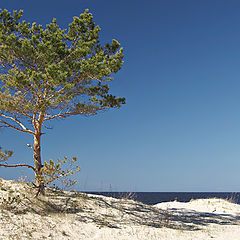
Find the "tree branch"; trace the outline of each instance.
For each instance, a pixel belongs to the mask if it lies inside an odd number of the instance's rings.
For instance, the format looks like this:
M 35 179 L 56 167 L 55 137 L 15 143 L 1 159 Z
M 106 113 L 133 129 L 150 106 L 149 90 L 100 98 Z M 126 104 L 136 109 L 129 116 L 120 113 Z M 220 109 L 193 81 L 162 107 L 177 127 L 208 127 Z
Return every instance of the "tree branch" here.
M 0 113 L 0 116 L 10 119 L 16 122 L 25 130 L 27 130 L 27 129 L 21 122 L 16 119 L 12 117 L 8 116 L 5 115 Z
M 0 120 L 0 123 L 2 123 L 9 127 L 10 127 L 18 131 L 19 131 L 32 134 L 34 135 L 34 132 L 28 129 L 24 130 L 25 129 L 21 129 L 10 124 L 4 121 Z
M 36 113 L 37 115 L 36 110 L 33 115 L 32 122 L 32 123 L 33 124 L 35 131 L 37 127 L 36 126 Z
M 80 113 L 80 112 L 77 113 L 71 112 L 67 113 L 58 114 L 47 118 L 44 118 L 44 121 L 51 120 L 58 117 L 62 118 L 67 117 L 71 115 L 81 114 Z M 82 113 L 84 113 L 83 111 Z
M 24 112 L 20 112 L 21 114 L 27 117 L 32 120 L 32 119 L 31 115 L 28 114 Z
M 90 114 L 96 111 L 87 112 L 83 111 L 82 112 L 78 111 L 76 112 L 69 112 L 57 114 L 43 119 L 43 121 L 46 121 L 54 119 L 58 117 L 60 118 L 64 118 L 72 115 L 82 114 L 86 113 Z M 96 110 L 99 111 L 109 108 L 107 107 L 100 107 Z
M 35 172 L 34 166 L 33 168 L 31 165 L 25 164 L 18 164 L 14 165 L 0 164 L 0 166 L 7 167 L 26 167 L 30 168 Z

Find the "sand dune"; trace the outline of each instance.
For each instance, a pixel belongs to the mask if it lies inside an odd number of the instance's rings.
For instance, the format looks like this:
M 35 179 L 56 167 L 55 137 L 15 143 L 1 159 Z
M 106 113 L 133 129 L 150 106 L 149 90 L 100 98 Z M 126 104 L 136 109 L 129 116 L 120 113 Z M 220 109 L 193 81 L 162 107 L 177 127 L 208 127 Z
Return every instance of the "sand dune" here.
M 143 204 L 132 200 L 122 199 L 116 199 L 97 195 L 87 194 L 77 192 L 59 191 L 48 188 L 45 195 L 38 198 L 34 198 L 35 189 L 23 183 L 17 183 L 0 179 L 0 199 L 1 203 L 0 218 L 0 240 L 13 239 L 56 239 L 60 240 L 70 239 L 123 240 L 168 240 L 213 239 L 236 240 L 240 239 L 240 205 L 221 199 L 199 199 L 186 203 L 176 202 L 160 203 L 153 206 Z

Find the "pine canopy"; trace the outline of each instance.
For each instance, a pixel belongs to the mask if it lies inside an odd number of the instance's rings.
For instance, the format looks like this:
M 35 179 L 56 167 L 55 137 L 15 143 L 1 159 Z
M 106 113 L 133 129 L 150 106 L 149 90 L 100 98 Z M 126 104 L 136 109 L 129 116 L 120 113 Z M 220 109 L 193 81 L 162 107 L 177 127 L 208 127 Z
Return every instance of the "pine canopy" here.
M 49 120 L 59 117 L 63 118 L 68 116 L 80 114 L 91 115 L 108 108 L 119 107 L 125 103 L 125 99 L 114 96 L 109 93 L 109 82 L 113 80 L 112 75 L 118 72 L 123 64 L 123 50 L 117 40 L 115 40 L 102 46 L 99 41 L 99 34 L 100 28 L 94 23 L 92 14 L 87 10 L 78 17 L 73 17 L 73 22 L 68 25 L 68 29 L 61 29 L 57 24 L 56 19 L 44 27 L 35 23 L 28 23 L 21 19 L 23 11 L 14 11 L 12 14 L 6 10 L 0 10 L 0 117 L 12 121 L 14 117 L 15 124 L 17 123 L 22 131 L 28 132 L 16 118 L 26 117 L 31 119 L 34 125 L 37 118 L 41 113 L 43 122 Z M 8 127 L 8 122 L 0 118 L 0 122 Z

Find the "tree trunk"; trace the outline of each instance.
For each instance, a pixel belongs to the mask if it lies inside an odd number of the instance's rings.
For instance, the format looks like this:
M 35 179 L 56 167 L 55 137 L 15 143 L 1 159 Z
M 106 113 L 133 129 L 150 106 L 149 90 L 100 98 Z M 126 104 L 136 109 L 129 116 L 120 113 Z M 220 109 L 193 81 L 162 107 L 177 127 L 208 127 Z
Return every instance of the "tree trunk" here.
M 37 178 L 36 179 L 36 186 L 40 186 L 42 182 L 39 178 L 38 176 L 42 175 L 41 174 L 41 169 L 42 165 L 41 158 L 41 135 L 40 133 L 36 133 L 36 135 L 34 135 L 34 147 L 33 145 L 34 154 L 33 154 L 35 165 L 35 174 Z
M 41 178 L 42 175 L 41 170 L 42 166 L 41 157 L 41 133 L 36 133 L 38 134 L 34 135 L 34 147 L 33 145 L 34 154 L 33 154 L 35 165 L 35 172 L 36 186 L 38 189 L 37 194 L 36 192 L 36 197 L 40 194 L 44 194 L 44 184 Z
M 41 170 L 42 166 L 41 157 L 41 134 L 42 136 L 41 129 L 42 125 L 44 116 L 44 112 L 39 113 L 39 117 L 36 125 L 34 125 L 35 129 L 34 140 L 33 150 L 34 152 L 33 156 L 35 165 L 35 170 L 36 186 L 38 187 L 38 191 L 36 195 L 37 197 L 40 193 L 44 194 L 44 183 L 42 179 L 42 175 Z

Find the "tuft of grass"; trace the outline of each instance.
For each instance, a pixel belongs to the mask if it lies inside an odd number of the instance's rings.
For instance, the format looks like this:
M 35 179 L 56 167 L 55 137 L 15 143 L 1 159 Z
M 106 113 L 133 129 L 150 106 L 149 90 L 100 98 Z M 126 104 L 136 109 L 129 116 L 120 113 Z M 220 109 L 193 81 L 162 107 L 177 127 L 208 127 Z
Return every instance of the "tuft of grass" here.
M 64 229 L 62 232 L 63 237 L 64 236 L 68 236 L 68 235 Z
M 18 204 L 22 201 L 19 195 L 14 196 L 10 195 L 6 197 L 2 197 L 1 202 L 1 209 L 9 210 L 13 210 L 17 208 Z
M 230 197 L 225 199 L 231 203 L 238 203 L 239 197 L 240 196 L 236 193 L 232 193 Z

